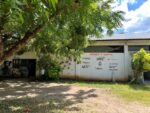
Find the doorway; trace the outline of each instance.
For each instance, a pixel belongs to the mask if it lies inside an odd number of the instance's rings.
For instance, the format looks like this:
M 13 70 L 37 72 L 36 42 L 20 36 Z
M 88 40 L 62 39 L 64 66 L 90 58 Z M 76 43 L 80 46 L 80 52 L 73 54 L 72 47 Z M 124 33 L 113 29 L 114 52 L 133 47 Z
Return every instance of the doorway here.
M 148 72 L 144 72 L 144 81 L 150 81 L 150 71 Z
M 13 59 L 13 69 L 14 69 L 18 70 L 19 76 L 20 77 L 25 78 L 29 77 L 30 78 L 35 78 L 36 76 L 36 59 Z

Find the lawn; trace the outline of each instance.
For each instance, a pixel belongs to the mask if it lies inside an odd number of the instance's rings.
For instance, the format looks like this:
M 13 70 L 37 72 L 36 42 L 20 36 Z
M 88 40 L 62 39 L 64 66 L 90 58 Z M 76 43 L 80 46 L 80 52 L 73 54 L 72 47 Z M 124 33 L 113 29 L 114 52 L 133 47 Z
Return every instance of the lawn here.
M 102 82 L 93 82 L 89 81 L 91 82 L 81 81 L 73 81 L 69 82 L 69 84 L 81 86 L 95 87 L 100 88 L 110 88 L 114 94 L 130 102 L 133 101 L 141 102 L 145 104 L 146 105 L 150 106 L 150 85 L 144 85 L 134 84 L 130 84 L 130 85 L 126 83 L 122 84 L 124 83 L 118 83 Z

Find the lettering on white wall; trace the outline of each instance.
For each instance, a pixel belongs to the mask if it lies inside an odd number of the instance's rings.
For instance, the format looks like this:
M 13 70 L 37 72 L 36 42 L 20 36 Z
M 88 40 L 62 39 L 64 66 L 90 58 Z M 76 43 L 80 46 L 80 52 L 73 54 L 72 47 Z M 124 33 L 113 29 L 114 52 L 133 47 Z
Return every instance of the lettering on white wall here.
M 118 71 L 118 63 L 109 63 L 109 70 L 112 71 Z
M 91 67 L 90 66 L 90 61 L 91 61 L 90 57 L 84 57 L 82 62 L 82 66 L 80 66 L 84 69 Z

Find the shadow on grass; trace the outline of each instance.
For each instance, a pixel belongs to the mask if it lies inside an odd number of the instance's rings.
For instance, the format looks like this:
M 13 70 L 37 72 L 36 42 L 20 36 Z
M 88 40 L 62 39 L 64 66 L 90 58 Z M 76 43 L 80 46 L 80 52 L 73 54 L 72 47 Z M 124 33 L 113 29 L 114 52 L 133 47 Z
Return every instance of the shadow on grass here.
M 130 84 L 129 86 L 135 90 L 148 91 L 150 91 L 150 85 L 138 84 Z
M 69 85 L 64 85 L 60 83 L 54 84 L 55 83 L 39 82 L 30 82 L 19 80 L 6 80 L 2 82 L 0 82 L 0 113 L 13 113 L 11 112 L 20 113 L 52 113 L 70 111 L 70 112 L 75 111 L 80 111 L 82 106 L 77 106 L 78 103 L 82 103 L 84 99 L 96 97 L 98 96 L 95 94 L 94 93 L 95 89 L 82 90 L 78 90 L 74 91 Z
M 102 87 L 100 86 L 104 87 L 102 86 L 106 87 L 104 86 L 109 87 L 113 87 L 117 88 L 118 86 L 118 88 L 122 86 L 128 86 L 133 89 L 136 90 L 146 91 L 150 91 L 150 85 L 138 84 L 135 83 L 131 84 L 127 82 L 118 82 L 104 81 L 91 81 L 77 80 L 73 80 L 63 79 L 65 80 L 55 81 L 58 83 L 64 83 L 73 84 L 77 84 L 82 85 L 83 84 L 91 86 L 97 86 Z

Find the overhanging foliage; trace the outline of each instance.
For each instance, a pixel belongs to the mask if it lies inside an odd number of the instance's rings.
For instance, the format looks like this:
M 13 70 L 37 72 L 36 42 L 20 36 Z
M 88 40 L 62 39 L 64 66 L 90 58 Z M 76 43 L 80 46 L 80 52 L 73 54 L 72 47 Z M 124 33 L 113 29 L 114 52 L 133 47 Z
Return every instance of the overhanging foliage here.
M 75 56 L 82 51 L 84 47 L 86 47 L 88 42 L 87 37 L 89 35 L 102 35 L 103 31 L 106 30 L 108 34 L 112 34 L 114 29 L 121 26 L 121 21 L 124 20 L 123 16 L 123 12 L 119 11 L 112 11 L 111 4 L 113 0 L 58 0 L 2 0 L 0 3 L 0 64 L 6 59 L 10 57 L 15 53 L 21 49 L 30 42 L 35 42 L 32 43 L 38 52 L 49 52 L 54 53 L 61 54 L 65 56 L 67 52 L 68 53 Z

